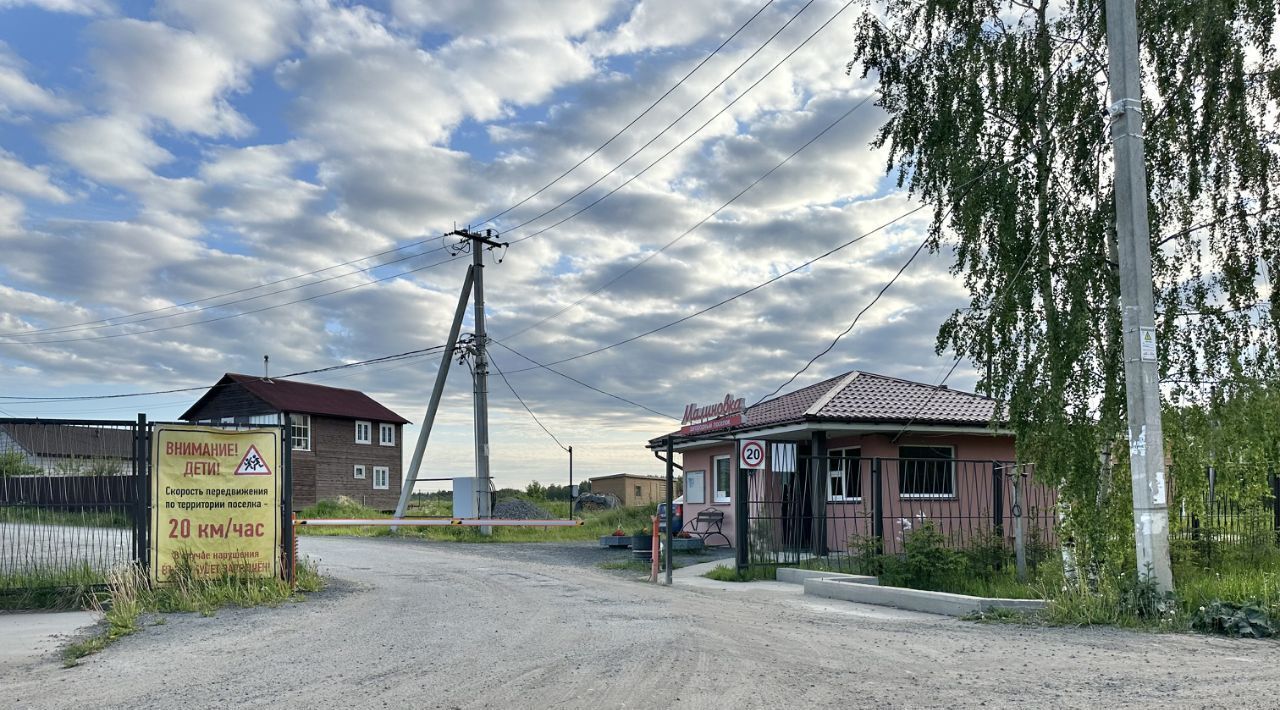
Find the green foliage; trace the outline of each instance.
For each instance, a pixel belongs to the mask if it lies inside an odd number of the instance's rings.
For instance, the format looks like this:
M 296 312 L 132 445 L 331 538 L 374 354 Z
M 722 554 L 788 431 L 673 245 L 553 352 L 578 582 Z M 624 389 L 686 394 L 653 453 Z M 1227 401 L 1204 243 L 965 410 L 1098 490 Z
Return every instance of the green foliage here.
M 24 455 L 19 452 L 12 451 L 0 453 L 0 478 L 15 476 L 24 476 L 39 475 L 43 473 L 40 467 L 27 463 Z
M 535 480 L 533 480 L 526 486 L 525 493 L 528 498 L 532 500 L 545 500 L 547 497 L 547 487 Z
M 1275 631 L 1274 626 L 1265 609 L 1255 604 L 1242 605 L 1214 600 L 1207 606 L 1199 607 L 1192 619 L 1192 628 L 1208 633 L 1214 633 L 1237 637 L 1252 638 L 1266 638 L 1274 635 Z
M 740 572 L 734 567 L 720 565 L 702 576 L 718 581 L 727 582 L 742 582 L 772 580 L 776 580 L 776 566 L 751 566 Z
M 1017 433 L 1021 460 L 1035 461 L 1042 480 L 1060 484 L 1068 534 L 1082 561 L 1100 561 L 1122 554 L 1130 536 L 1123 377 L 1111 145 L 1104 110 L 1109 104 L 1103 0 L 993 0 L 890 0 L 871 4 L 857 24 L 852 65 L 877 78 L 886 119 L 874 142 L 887 151 L 887 171 L 913 194 L 935 204 L 928 247 L 954 254 L 953 268 L 970 293 L 970 302 L 940 325 L 936 347 L 977 364 L 981 390 L 1008 403 L 1001 415 Z M 1146 94 L 1143 99 L 1161 377 L 1187 383 L 1172 396 L 1194 402 L 1214 379 L 1276 378 L 1280 289 L 1263 290 L 1280 270 L 1280 210 L 1273 210 L 1280 174 L 1272 143 L 1280 89 L 1275 2 L 1250 0 L 1145 0 L 1138 4 Z M 1099 452 L 1112 453 L 1115 465 L 1099 464 Z
M 947 582 L 960 576 L 965 567 L 965 559 L 961 553 L 947 547 L 945 538 L 931 520 L 927 522 L 906 536 L 903 543 L 904 554 L 901 558 L 887 557 L 881 581 L 885 585 L 935 590 L 944 588 Z
M 41 568 L 19 571 L 9 571 L 0 576 L 0 610 L 64 610 L 89 608 L 106 587 L 107 575 L 85 564 L 69 568 Z

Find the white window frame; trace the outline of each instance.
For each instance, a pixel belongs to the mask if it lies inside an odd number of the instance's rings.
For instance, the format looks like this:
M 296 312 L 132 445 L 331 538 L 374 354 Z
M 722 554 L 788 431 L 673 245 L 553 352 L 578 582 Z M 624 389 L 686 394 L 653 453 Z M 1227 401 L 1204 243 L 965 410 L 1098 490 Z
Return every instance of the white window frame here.
M 367 421 L 357 421 L 354 422 L 355 426 L 355 443 L 360 444 L 371 444 L 371 435 L 372 429 L 371 422 Z
M 731 498 L 733 469 L 731 456 L 730 455 L 712 457 L 713 485 L 713 503 L 731 503 Z M 721 460 L 725 462 L 726 478 L 724 489 L 721 491 L 719 476 L 720 471 L 719 468 Z
M 358 479 L 362 480 L 366 479 L 367 470 L 365 465 L 354 465 L 353 470 L 353 475 L 354 479 Z
M 373 474 L 373 488 L 377 490 L 389 490 L 389 467 L 381 466 L 375 466 L 372 468 Z
M 838 449 L 834 449 L 828 452 L 827 493 L 827 502 L 862 502 L 862 495 L 849 495 L 851 473 L 855 480 L 860 479 L 861 469 L 860 465 L 856 466 L 854 472 L 847 469 L 855 462 L 848 460 L 852 458 L 860 459 L 861 447 L 846 447 Z M 835 494 L 833 483 L 839 476 L 841 491 L 839 495 Z
M 396 446 L 396 438 L 395 425 L 387 423 L 379 423 L 379 444 L 383 446 Z
M 296 451 L 311 451 L 311 419 L 310 415 L 304 414 L 289 414 L 291 442 L 292 449 Z M 299 431 L 304 433 L 300 436 Z
M 957 491 L 955 447 L 946 445 L 912 444 L 900 445 L 898 452 L 899 456 L 898 487 L 899 499 L 907 499 L 957 500 Z M 908 460 L 930 460 L 945 461 L 949 465 L 950 481 L 950 493 L 902 493 L 902 485 L 904 473 L 902 468 Z M 941 450 L 946 448 L 951 454 L 948 459 L 912 459 L 903 456 L 903 449 L 909 448 L 929 448 Z

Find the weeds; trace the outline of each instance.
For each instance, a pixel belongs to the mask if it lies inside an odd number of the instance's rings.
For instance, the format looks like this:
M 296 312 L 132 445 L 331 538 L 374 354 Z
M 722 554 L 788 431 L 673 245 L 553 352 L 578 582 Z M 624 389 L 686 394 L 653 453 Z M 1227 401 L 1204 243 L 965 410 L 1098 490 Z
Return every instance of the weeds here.
M 704 577 L 718 581 L 729 582 L 742 582 L 768 580 L 776 580 L 776 568 L 771 566 L 752 566 L 741 572 L 733 567 L 721 565 L 703 575 Z

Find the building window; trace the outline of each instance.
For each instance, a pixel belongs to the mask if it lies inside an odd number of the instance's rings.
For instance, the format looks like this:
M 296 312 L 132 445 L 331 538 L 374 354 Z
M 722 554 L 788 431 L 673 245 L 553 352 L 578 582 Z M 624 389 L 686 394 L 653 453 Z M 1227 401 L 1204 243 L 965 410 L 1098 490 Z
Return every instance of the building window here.
M 685 502 L 691 504 L 705 504 L 705 471 L 701 470 L 685 471 L 684 480 L 684 490 Z
M 713 463 L 714 473 L 714 484 L 715 488 L 713 502 L 716 503 L 725 503 L 730 502 L 730 456 L 714 457 Z
M 355 421 L 355 443 L 362 444 L 371 444 L 371 422 Z
M 845 501 L 860 501 L 862 497 L 861 487 L 860 448 L 833 449 L 828 455 L 827 499 L 834 502 Z
M 395 431 L 395 424 L 381 423 L 379 427 L 380 435 L 379 439 L 380 445 L 389 446 L 394 446 L 396 442 Z
M 385 490 L 389 488 L 389 467 L 373 466 L 373 489 Z
M 954 448 L 949 446 L 901 446 L 899 450 L 899 495 L 904 498 L 956 498 Z
M 637 498 L 642 497 L 642 487 L 639 485 L 634 485 L 634 496 Z
M 364 480 L 366 477 L 366 465 L 354 465 L 354 478 L 357 479 Z
M 292 447 L 295 450 L 311 451 L 311 424 L 310 415 L 298 414 L 290 414 Z

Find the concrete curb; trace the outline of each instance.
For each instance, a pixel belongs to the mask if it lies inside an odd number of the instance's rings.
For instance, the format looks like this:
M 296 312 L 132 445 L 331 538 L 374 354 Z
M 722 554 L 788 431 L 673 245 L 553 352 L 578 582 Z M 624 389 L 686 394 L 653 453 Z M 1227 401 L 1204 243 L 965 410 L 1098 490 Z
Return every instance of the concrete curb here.
M 963 616 L 999 608 L 1021 611 L 1036 611 L 1044 609 L 1047 605 L 1044 600 L 986 598 L 957 594 L 892 587 L 885 587 L 836 578 L 810 578 L 803 582 L 805 594 L 820 597 L 953 616 Z
M 824 571 L 779 567 L 776 572 L 776 581 L 793 584 L 803 584 L 810 579 L 840 579 L 848 582 L 873 585 L 878 585 L 877 577 Z

